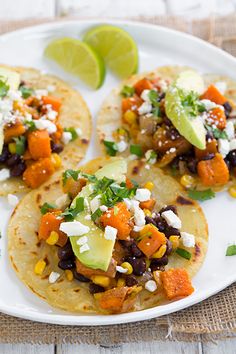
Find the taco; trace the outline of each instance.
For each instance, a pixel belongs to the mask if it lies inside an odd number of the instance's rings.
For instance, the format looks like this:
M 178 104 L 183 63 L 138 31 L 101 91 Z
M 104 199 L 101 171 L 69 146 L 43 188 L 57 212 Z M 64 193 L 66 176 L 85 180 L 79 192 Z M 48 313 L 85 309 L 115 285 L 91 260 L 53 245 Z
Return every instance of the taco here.
M 226 77 L 218 75 L 206 75 L 202 76 L 195 71 L 185 67 L 161 67 L 154 71 L 133 76 L 111 92 L 104 102 L 100 111 L 98 119 L 98 127 L 99 139 L 109 155 L 127 155 L 131 153 L 143 158 L 149 163 L 166 169 L 181 179 L 184 186 L 200 189 L 206 189 L 210 187 L 217 190 L 227 185 L 236 175 L 236 134 L 235 125 L 236 83 Z
M 54 76 L 43 74 L 38 70 L 27 68 L 0 66 L 0 162 L 1 166 L 0 173 L 0 195 L 5 195 L 9 193 L 22 192 L 36 188 L 48 179 L 61 165 L 65 168 L 76 166 L 87 150 L 91 132 L 91 120 L 89 111 L 81 95 L 62 81 Z
M 102 313 L 107 314 L 141 310 L 189 296 L 194 290 L 190 279 L 199 271 L 207 251 L 208 229 L 205 217 L 199 205 L 194 201 L 186 197 L 182 188 L 172 177 L 165 175 L 163 171 L 153 166 L 147 170 L 141 161 L 127 161 L 122 158 L 104 158 L 91 161 L 79 170 L 66 170 L 61 181 L 61 175 L 54 176 L 52 180 L 26 195 L 17 206 L 11 218 L 8 229 L 8 243 L 10 260 L 17 275 L 33 292 L 54 307 L 73 312 Z

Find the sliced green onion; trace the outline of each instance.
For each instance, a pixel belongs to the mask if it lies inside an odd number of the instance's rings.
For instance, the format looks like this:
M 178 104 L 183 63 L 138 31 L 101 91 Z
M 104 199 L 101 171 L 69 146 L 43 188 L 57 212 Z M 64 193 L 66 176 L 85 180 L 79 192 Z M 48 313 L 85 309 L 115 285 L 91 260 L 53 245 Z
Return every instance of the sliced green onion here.
M 190 260 L 192 256 L 192 254 L 186 250 L 182 248 L 177 248 L 175 252 L 180 256 L 183 258 L 188 259 L 186 260 Z

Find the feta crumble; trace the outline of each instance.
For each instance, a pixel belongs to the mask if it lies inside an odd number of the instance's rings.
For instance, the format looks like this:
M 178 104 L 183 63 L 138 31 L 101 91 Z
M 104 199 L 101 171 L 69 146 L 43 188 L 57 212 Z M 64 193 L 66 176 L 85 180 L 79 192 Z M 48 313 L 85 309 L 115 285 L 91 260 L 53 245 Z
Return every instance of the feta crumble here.
M 48 120 L 44 119 L 40 118 L 42 119 L 34 120 L 35 125 L 37 129 L 42 130 L 46 129 L 50 135 L 51 134 L 52 134 L 56 132 L 57 130 L 57 128 L 55 124 Z
M 157 155 L 155 151 L 153 150 L 147 150 L 145 154 L 145 157 L 148 163 L 153 164 L 155 164 L 157 160 Z
M 142 91 L 141 98 L 146 102 L 151 103 L 149 96 L 149 94 L 150 90 L 146 89 Z
M 0 180 L 1 182 L 7 180 L 9 177 L 10 179 L 10 171 L 11 170 L 4 168 L 0 170 Z
M 195 245 L 195 236 L 189 233 L 185 232 L 181 232 L 181 238 L 182 242 L 185 247 L 194 247 Z
M 128 145 L 124 140 L 122 140 L 116 144 L 118 152 L 122 152 L 121 153 L 125 151 L 127 149 Z
M 83 224 L 78 221 L 74 221 L 70 222 L 62 222 L 60 226 L 60 231 L 61 231 L 67 234 L 67 236 L 81 236 L 89 232 L 90 230 L 91 229 L 87 226 Z
M 49 276 L 49 283 L 52 284 L 54 283 L 59 279 L 60 275 L 58 272 L 56 272 L 52 271 Z
M 230 149 L 230 144 L 228 140 L 226 139 L 219 139 L 218 142 L 218 150 L 220 154 L 224 157 L 229 153 Z
M 208 111 L 215 108 L 216 106 L 217 108 L 217 104 L 214 102 L 210 100 L 206 99 L 203 99 L 199 101 L 204 105 L 204 106 L 207 111 Z
M 152 110 L 152 105 L 148 102 L 144 102 L 138 109 L 138 113 L 141 115 L 143 115 L 147 113 L 150 113 Z
M 168 211 L 164 211 L 161 215 L 167 223 L 170 226 L 177 229 L 180 229 L 182 225 L 180 218 L 171 210 L 166 210 Z
M 234 123 L 231 121 L 227 121 L 225 130 L 224 130 L 226 133 L 229 140 L 233 139 L 235 136 L 235 132 Z
M 101 196 L 99 195 L 98 195 L 90 201 L 90 207 L 93 214 L 100 206 L 100 200 Z
M 157 285 L 155 281 L 154 280 L 150 280 L 146 282 L 145 285 L 145 289 L 149 291 L 149 292 L 153 292 L 157 289 Z
M 120 273 L 127 273 L 128 269 L 124 268 L 121 266 L 116 266 L 116 271 Z
M 108 207 L 104 205 L 102 205 L 101 204 L 100 209 L 102 212 L 106 212 L 108 209 Z
M 87 236 L 83 236 L 81 237 L 76 241 L 77 245 L 80 245 L 81 246 L 87 243 L 88 241 L 88 240 Z
M 140 188 L 136 190 L 135 199 L 141 202 L 143 202 L 149 200 L 150 200 L 151 194 L 150 190 L 149 190 L 146 188 Z
M 62 137 L 62 141 L 66 146 L 72 139 L 72 134 L 69 132 L 63 132 Z
M 116 239 L 117 233 L 117 229 L 113 227 L 109 226 L 107 226 L 105 227 L 105 231 L 104 235 L 105 239 L 114 241 Z
M 19 200 L 19 199 L 16 195 L 12 194 L 8 194 L 7 196 L 8 202 L 10 206 L 14 207 L 18 204 Z

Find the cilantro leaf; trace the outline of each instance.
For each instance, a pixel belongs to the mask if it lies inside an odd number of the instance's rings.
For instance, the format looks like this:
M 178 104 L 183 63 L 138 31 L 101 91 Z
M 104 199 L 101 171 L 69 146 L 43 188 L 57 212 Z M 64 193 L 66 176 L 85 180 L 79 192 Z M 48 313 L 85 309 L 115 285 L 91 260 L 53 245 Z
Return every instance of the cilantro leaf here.
M 90 182 L 95 183 L 97 180 L 96 176 L 94 175 L 89 174 L 85 173 L 82 173 L 80 174 Z
M 186 260 L 190 260 L 192 256 L 192 254 L 186 250 L 182 248 L 177 248 L 175 252 L 180 256 L 183 258 L 188 259 Z
M 155 116 L 159 117 L 161 112 L 160 109 L 160 105 L 158 92 L 155 90 L 150 90 L 148 94 L 148 96 L 150 100 L 153 107 L 152 110 L 152 114 Z
M 25 136 L 22 136 L 14 138 L 14 140 L 16 144 L 16 154 L 21 155 L 19 156 L 23 155 L 26 149 L 26 138 Z
M 215 197 L 215 195 L 214 191 L 211 190 L 213 189 L 209 189 L 201 191 L 199 191 L 194 189 L 190 190 L 192 189 L 188 190 L 188 195 L 191 199 L 195 200 L 204 201 L 211 199 Z
M 69 178 L 71 178 L 75 181 L 77 181 L 79 176 L 80 170 L 75 170 L 69 169 L 64 172 L 63 171 L 62 178 L 63 185 L 64 187 L 66 183 Z
M 26 99 L 31 96 L 33 95 L 34 91 L 33 89 L 25 86 L 20 86 L 19 90 L 21 91 L 22 95 L 23 98 Z
M 28 121 L 24 121 L 24 124 L 27 126 L 28 130 L 28 131 L 32 131 L 36 130 L 36 126 L 34 121 L 32 120 L 30 121 L 29 119 Z
M 198 114 L 203 112 L 206 110 L 203 104 L 200 102 L 198 93 L 192 91 L 186 94 L 187 93 L 183 90 L 178 88 L 179 93 L 181 101 L 182 106 L 184 107 L 188 114 L 194 117 L 198 116 Z
M 0 79 L 0 98 L 2 98 L 6 96 L 10 88 L 10 87 L 6 82 L 6 81 L 1 80 L 1 77 Z
M 130 153 L 135 155 L 139 157 L 142 157 L 143 153 L 141 146 L 137 144 L 133 144 L 131 145 L 130 146 Z
M 134 95 L 135 91 L 134 87 L 125 85 L 121 91 L 122 92 L 120 92 L 122 96 L 128 98 L 126 97 L 130 97 Z
M 102 214 L 102 212 L 99 207 L 91 216 L 92 221 L 94 221 L 95 222 Z
M 84 211 L 84 198 L 82 197 L 77 197 L 75 204 L 75 206 L 73 207 L 66 208 L 66 210 L 61 214 L 65 219 L 67 221 L 73 221 L 78 214 L 83 211 Z
M 40 209 L 42 215 L 46 214 L 47 212 L 51 210 L 56 209 L 56 206 L 53 204 L 52 204 L 45 202 Z
M 103 143 L 106 148 L 106 151 L 109 156 L 115 156 L 118 150 L 117 145 L 116 143 L 112 141 L 108 141 L 104 140 Z
M 75 128 L 73 127 L 69 127 L 71 128 L 64 128 L 65 133 L 66 132 L 70 132 L 72 136 L 71 142 L 72 141 L 73 141 L 77 139 L 78 137 L 78 133 L 77 133 Z
M 235 244 L 233 245 L 228 246 L 228 247 L 226 251 L 226 256 L 232 256 L 236 255 L 236 245 Z

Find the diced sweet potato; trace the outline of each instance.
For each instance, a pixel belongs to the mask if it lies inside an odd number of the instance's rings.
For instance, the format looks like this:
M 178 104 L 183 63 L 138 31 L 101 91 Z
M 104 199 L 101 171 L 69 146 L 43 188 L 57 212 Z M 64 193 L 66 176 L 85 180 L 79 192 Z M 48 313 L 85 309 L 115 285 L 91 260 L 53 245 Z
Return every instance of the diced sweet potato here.
M 153 224 L 148 224 L 141 230 L 140 234 L 142 238 L 140 242 L 138 243 L 138 247 L 147 257 L 151 257 L 163 244 L 166 244 L 167 240 L 164 233 L 160 232 Z
M 101 216 L 100 220 L 104 227 L 108 225 L 118 229 L 117 236 L 119 239 L 124 240 L 128 239 L 131 231 L 133 227 L 133 225 L 130 219 L 131 219 L 131 214 L 127 208 L 125 203 L 123 202 L 119 202 L 115 207 L 111 208 Z
M 207 99 L 211 101 L 216 103 L 217 104 L 222 105 L 227 101 L 226 97 L 221 94 L 221 93 L 217 88 L 217 87 L 212 84 L 211 84 L 203 94 L 201 97 L 201 99 Z
M 58 212 L 49 212 L 42 216 L 40 223 L 38 235 L 39 240 L 44 239 L 42 240 L 47 240 L 49 237 L 51 232 L 54 231 L 58 233 L 59 237 L 57 244 L 58 245 L 62 247 L 66 244 L 67 240 L 68 239 L 66 234 L 59 230 L 60 226 L 60 225 L 63 220 L 58 218 Z
M 58 123 L 55 123 L 57 128 L 57 131 L 51 135 L 52 140 L 56 143 L 60 143 L 61 138 L 64 130 L 63 131 L 63 127 Z
M 38 187 L 46 181 L 47 181 L 50 176 L 54 173 L 55 169 L 53 164 L 50 158 L 44 158 L 37 161 L 36 161 L 27 167 L 23 174 L 23 179 L 27 185 L 29 187 L 33 189 Z
M 154 208 L 156 202 L 155 199 L 151 199 L 149 200 L 144 202 L 140 202 L 140 206 L 142 209 L 146 209 L 151 210 Z
M 42 96 L 42 100 L 44 105 L 51 105 L 53 110 L 57 112 L 59 112 L 62 104 L 62 102 L 60 98 L 51 96 Z
M 131 180 L 127 177 L 126 180 L 126 188 L 131 189 L 135 186 L 134 185 Z
M 86 179 L 82 178 L 79 178 L 81 179 L 75 181 L 72 177 L 70 178 L 68 178 L 63 186 L 63 192 L 67 194 L 73 199 L 76 197 L 81 190 L 86 184 L 87 183 Z
M 13 137 L 18 137 L 24 134 L 26 130 L 24 126 L 21 122 L 16 122 L 15 124 L 11 125 L 8 126 L 8 124 L 4 129 L 4 142 L 7 143 L 11 141 Z
M 41 158 L 45 158 L 50 157 L 51 153 L 50 139 L 49 134 L 47 130 L 35 130 L 28 135 L 28 148 L 31 155 L 34 160 L 37 160 Z
M 226 116 L 224 110 L 219 107 L 215 107 L 215 108 L 209 111 L 208 114 L 208 122 L 209 120 L 211 124 L 215 124 L 217 128 L 222 130 L 225 129 L 226 125 Z
M 216 154 L 217 152 L 217 143 L 215 139 L 214 138 L 211 142 L 207 142 L 206 144 L 206 148 L 205 150 L 201 150 L 195 147 L 195 155 L 198 160 L 202 160 L 203 158 L 209 154 L 213 153 Z
M 194 289 L 192 286 L 191 281 L 188 274 L 186 270 L 181 268 L 178 268 L 174 269 L 170 269 L 163 272 L 161 272 L 161 282 L 162 280 L 164 290 L 168 299 L 172 300 L 185 297 L 190 295 L 193 293 Z
M 154 85 L 152 83 L 149 79 L 145 78 L 144 78 L 140 80 L 134 85 L 135 91 L 137 94 L 138 95 L 140 96 L 145 89 L 150 90 L 152 89 Z
M 88 278 L 90 278 L 95 275 L 101 275 L 106 276 L 111 278 L 115 278 L 116 272 L 116 268 L 117 262 L 112 258 L 109 266 L 106 272 L 102 270 L 98 269 L 93 269 L 88 267 L 84 265 L 76 258 L 76 268 L 77 272 Z
M 99 305 L 102 309 L 107 310 L 111 312 L 121 312 L 122 307 L 129 289 L 128 287 L 116 287 L 118 288 L 113 288 L 104 292 L 99 300 Z
M 228 182 L 229 178 L 229 170 L 222 156 L 218 152 L 213 159 L 204 161 L 204 160 L 200 161 L 197 166 L 197 171 L 203 185 L 207 186 L 222 185 L 226 184 Z
M 137 110 L 141 105 L 143 102 L 141 98 L 139 96 L 135 95 L 134 96 L 125 98 L 122 99 L 122 112 L 124 113 L 129 110 L 136 112 L 137 112 Z

